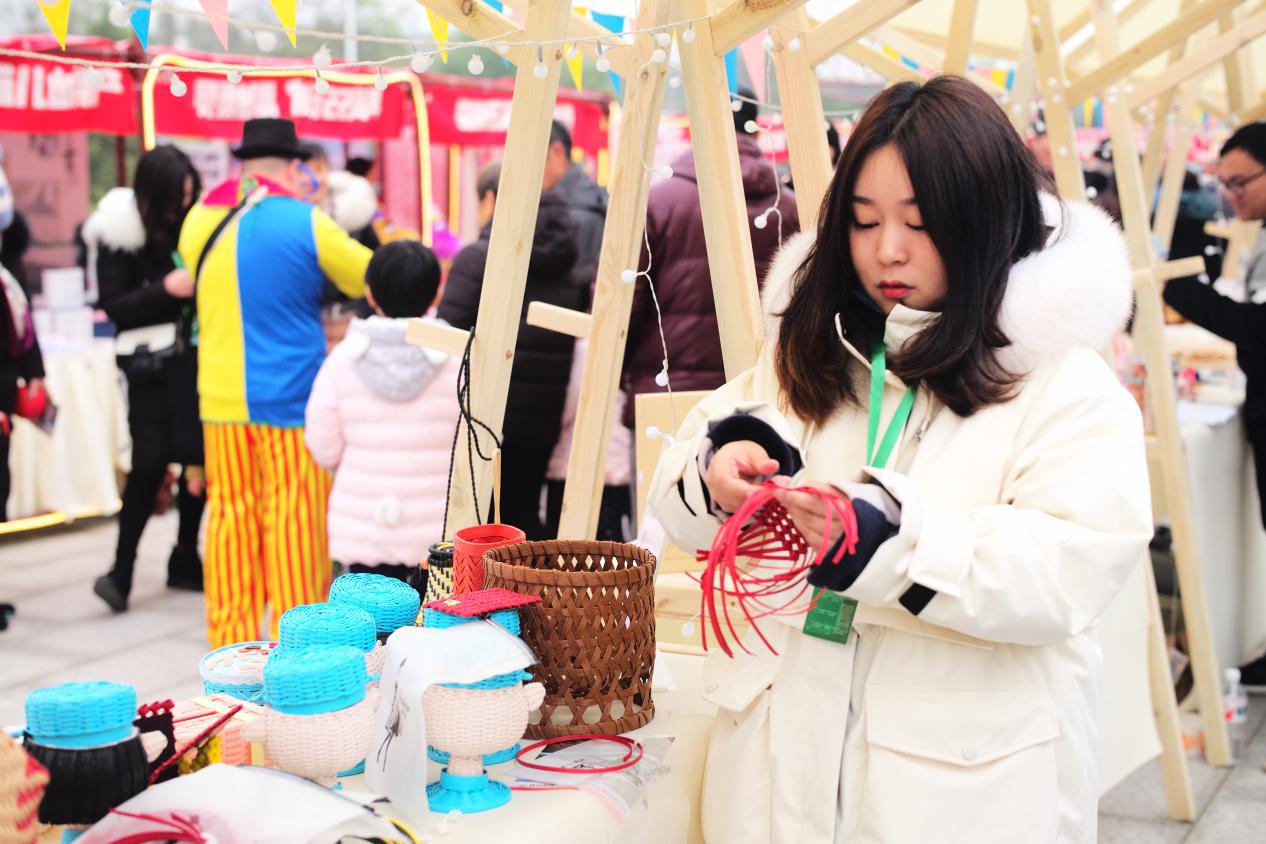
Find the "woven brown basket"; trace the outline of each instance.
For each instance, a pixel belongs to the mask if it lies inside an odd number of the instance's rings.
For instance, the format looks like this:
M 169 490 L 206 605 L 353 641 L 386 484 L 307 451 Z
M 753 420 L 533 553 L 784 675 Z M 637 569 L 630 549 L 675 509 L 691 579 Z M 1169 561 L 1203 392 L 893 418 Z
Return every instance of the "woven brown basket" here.
M 649 723 L 655 712 L 650 689 L 655 655 L 654 578 L 656 558 L 640 546 L 613 542 L 556 540 L 509 545 L 487 552 L 484 557 L 485 588 L 500 587 L 542 598 L 541 603 L 520 608 L 523 638 L 541 661 L 531 668 L 534 678 L 546 687 L 540 714 L 527 728 L 526 736 L 536 739 L 588 733 L 620 734 Z

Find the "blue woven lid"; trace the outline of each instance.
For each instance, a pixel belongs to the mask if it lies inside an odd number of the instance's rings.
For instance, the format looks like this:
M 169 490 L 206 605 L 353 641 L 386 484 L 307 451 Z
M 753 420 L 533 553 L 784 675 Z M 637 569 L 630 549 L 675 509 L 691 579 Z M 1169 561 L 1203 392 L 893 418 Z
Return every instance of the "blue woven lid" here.
M 317 646 L 349 645 L 365 653 L 371 652 L 377 642 L 376 629 L 374 617 L 364 609 L 341 603 L 322 603 L 296 606 L 282 615 L 279 624 L 279 650 L 299 649 Z
M 128 738 L 133 732 L 133 722 L 137 717 L 137 696 L 133 686 L 112 682 L 99 681 L 95 682 L 76 682 L 38 689 L 29 694 L 25 702 L 27 729 L 34 741 L 49 746 L 68 748 L 84 748 L 113 744 Z
M 368 676 L 363 652 L 351 646 L 334 646 L 292 650 L 279 649 L 270 656 L 264 667 L 264 699 L 266 704 L 283 713 L 299 715 L 311 715 L 337 711 L 359 703 L 364 697 Z
M 421 601 L 417 590 L 403 581 L 391 577 L 370 573 L 349 573 L 336 578 L 331 585 L 329 593 L 329 603 L 334 604 L 344 604 L 362 608 L 374 616 L 377 633 L 390 633 L 401 627 L 415 625 Z

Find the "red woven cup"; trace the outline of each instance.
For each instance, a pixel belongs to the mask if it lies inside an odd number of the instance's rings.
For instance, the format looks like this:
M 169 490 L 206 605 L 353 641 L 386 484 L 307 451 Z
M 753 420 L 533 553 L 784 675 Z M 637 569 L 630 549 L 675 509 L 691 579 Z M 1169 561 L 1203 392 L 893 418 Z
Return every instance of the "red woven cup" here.
M 471 526 L 458 530 L 453 536 L 454 553 L 453 572 L 454 594 L 461 594 L 482 589 L 484 580 L 482 561 L 485 552 L 501 547 L 526 541 L 525 533 L 519 528 L 507 524 L 492 523 Z

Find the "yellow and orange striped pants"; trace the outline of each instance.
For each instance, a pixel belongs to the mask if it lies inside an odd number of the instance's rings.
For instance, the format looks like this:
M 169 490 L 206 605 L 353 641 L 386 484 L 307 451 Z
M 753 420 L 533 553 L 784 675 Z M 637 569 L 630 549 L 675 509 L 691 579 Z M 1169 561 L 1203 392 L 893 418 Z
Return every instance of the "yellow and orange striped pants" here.
M 205 591 L 209 641 L 212 648 L 260 638 L 266 604 L 272 609 L 268 638 L 276 639 L 279 616 L 295 605 L 325 601 L 332 573 L 327 543 L 326 510 L 332 477 L 314 463 L 304 444 L 302 428 L 283 428 L 266 425 L 204 423 L 209 514 L 205 550 Z

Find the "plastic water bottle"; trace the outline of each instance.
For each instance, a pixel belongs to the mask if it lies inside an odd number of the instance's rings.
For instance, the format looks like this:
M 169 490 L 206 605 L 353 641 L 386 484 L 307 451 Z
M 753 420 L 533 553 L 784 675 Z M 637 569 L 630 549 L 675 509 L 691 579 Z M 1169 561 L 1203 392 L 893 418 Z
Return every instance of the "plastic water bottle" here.
M 1241 684 L 1241 676 L 1239 668 L 1227 668 L 1224 672 L 1224 712 L 1233 754 L 1238 757 L 1242 750 L 1244 729 L 1247 719 L 1247 710 L 1248 700 L 1246 692 Z

